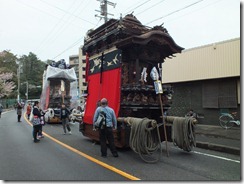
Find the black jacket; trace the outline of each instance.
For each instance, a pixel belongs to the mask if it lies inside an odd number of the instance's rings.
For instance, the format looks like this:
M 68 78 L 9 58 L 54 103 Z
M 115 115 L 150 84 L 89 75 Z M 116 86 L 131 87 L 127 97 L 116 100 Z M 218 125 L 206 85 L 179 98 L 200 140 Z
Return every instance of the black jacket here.
M 40 111 L 35 105 L 33 109 L 33 114 L 34 116 L 38 116 L 40 119 L 41 115 Z
M 68 117 L 70 113 L 68 109 L 66 108 L 61 108 L 60 111 L 60 118 L 63 119 L 68 118 Z

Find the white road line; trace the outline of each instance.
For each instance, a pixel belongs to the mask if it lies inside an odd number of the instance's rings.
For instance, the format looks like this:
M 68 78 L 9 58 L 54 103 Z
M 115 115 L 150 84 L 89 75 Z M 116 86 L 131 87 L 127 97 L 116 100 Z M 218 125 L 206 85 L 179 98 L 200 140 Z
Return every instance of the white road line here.
M 239 160 L 235 160 L 223 157 L 209 154 L 205 153 L 198 152 L 196 151 L 192 151 L 197 154 L 206 156 L 211 157 L 212 157 L 224 160 L 233 162 L 240 163 L 240 161 Z
M 233 162 L 240 163 L 240 161 L 239 160 L 235 160 L 223 157 L 209 154 L 195 151 L 192 151 L 192 152 L 197 154 L 206 156 L 220 159 Z M 179 149 L 181 148 L 172 147 L 171 148 L 175 149 Z

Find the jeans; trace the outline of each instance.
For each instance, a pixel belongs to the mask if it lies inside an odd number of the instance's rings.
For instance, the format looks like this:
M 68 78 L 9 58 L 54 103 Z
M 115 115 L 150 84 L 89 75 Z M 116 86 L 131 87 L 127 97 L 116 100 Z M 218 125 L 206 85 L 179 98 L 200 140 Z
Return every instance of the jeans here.
M 66 126 L 67 128 L 67 129 L 70 133 L 71 130 L 69 125 L 68 118 L 60 119 L 62 120 L 62 124 L 63 128 L 65 134 L 66 132 Z

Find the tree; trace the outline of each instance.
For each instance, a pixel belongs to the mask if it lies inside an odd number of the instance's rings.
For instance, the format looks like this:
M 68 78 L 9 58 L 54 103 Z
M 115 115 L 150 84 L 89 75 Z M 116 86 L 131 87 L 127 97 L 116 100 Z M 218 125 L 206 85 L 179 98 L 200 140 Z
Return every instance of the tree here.
M 19 60 L 21 64 L 21 69 L 22 67 L 20 78 L 21 83 L 24 82 L 28 81 L 29 86 L 42 86 L 42 82 L 43 72 L 45 69 L 45 65 L 47 64 L 38 59 L 36 55 L 34 53 L 30 52 L 28 55 L 24 55 L 19 58 Z M 31 88 L 29 91 L 29 97 L 38 98 L 40 97 L 41 93 L 41 88 Z M 26 89 L 25 85 L 21 85 L 20 88 L 20 94 L 21 96 L 25 96 Z
M 18 83 L 17 69 L 20 65 L 20 94 L 20 98 L 25 98 L 26 89 L 26 85 L 23 83 L 28 81 L 29 86 L 35 86 L 35 88 L 31 88 L 28 92 L 28 96 L 31 98 L 39 98 L 41 94 L 41 88 L 36 88 L 36 86 L 41 86 L 42 84 L 43 71 L 45 70 L 45 65 L 47 64 L 38 59 L 36 55 L 35 54 L 31 52 L 27 55 L 24 55 L 18 58 L 18 57 L 9 51 L 7 50 L 3 50 L 5 51 L 0 52 L 0 74 L 3 73 L 12 73 L 12 81 L 16 84 Z M 13 88 L 9 97 L 11 97 L 15 98 L 17 95 L 17 85 Z M 17 65 L 16 61 L 20 62 Z
M 7 96 L 9 96 L 12 92 L 13 90 L 16 86 L 14 82 L 12 81 L 13 75 L 13 73 L 1 73 L 0 76 L 0 98 Z

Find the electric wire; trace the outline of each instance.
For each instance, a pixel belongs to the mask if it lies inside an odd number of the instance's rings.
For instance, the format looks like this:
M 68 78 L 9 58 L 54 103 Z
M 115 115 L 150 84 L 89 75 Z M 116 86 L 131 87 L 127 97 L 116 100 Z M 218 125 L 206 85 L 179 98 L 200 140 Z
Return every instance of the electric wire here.
M 70 12 L 56 6 L 43 0 L 39 0 L 46 4 L 57 9 L 70 15 L 72 15 L 72 16 L 84 21 L 93 25 L 96 25 L 94 23 L 84 19 L 74 14 L 70 13 Z
M 67 51 L 75 46 L 80 43 L 80 42 L 83 38 L 84 37 L 80 38 L 70 46 L 69 47 L 65 49 L 57 55 L 55 57 L 54 56 L 52 60 L 56 59 L 56 58 Z
M 151 23 L 166 17 L 179 12 L 188 8 L 205 0 L 200 0 L 196 2 L 195 2 L 180 9 L 174 11 L 164 16 L 158 18 L 151 21 L 144 25 L 147 25 Z M 148 0 L 142 3 L 136 7 L 135 8 L 135 9 L 140 7 L 150 1 L 151 0 Z M 117 23 L 119 20 L 117 21 L 115 21 L 112 25 Z M 105 28 L 100 31 L 102 31 L 106 29 L 108 27 L 105 27 Z M 72 44 L 73 47 L 78 44 Z M 63 50 L 65 51 L 62 51 L 63 54 L 66 50 Z M 160 3 L 163 2 L 162 0 Z M 155 6 L 154 4 L 152 7 Z M 60 53 L 58 56 L 61 55 Z M 67 48 L 70 49 L 70 47 Z M 57 57 L 56 55 L 55 59 Z M 76 43 L 75 41 L 74 43 Z
M 72 22 L 69 20 L 73 17 L 69 14 L 69 15 L 65 13 L 64 16 L 67 15 L 68 15 L 68 16 L 65 22 L 61 25 L 59 27 L 55 33 L 54 31 L 54 35 L 51 36 L 49 40 L 47 40 L 47 42 L 48 46 L 43 49 L 48 49 L 50 48 L 52 44 L 54 44 L 56 40 L 60 35 L 63 32 L 68 28 L 67 21 L 68 23 Z M 76 12 L 80 7 L 81 5 L 84 1 L 81 1 L 76 7 L 72 13 L 72 14 Z M 72 3 L 71 7 L 72 5 L 76 5 Z
M 63 21 L 64 21 L 64 17 L 66 16 L 66 13 L 64 13 L 61 18 L 60 20 L 59 18 L 59 20 L 52 28 L 41 42 L 37 48 L 36 50 L 39 50 L 44 44 L 44 43 L 48 41 L 48 39 L 53 35 L 51 34 L 55 34 L 55 29 L 57 29 L 59 24 Z M 74 0 L 72 4 L 71 2 L 71 6 L 69 6 L 68 10 L 69 9 L 75 4 L 73 3 L 77 0 Z
M 161 0 L 161 1 L 151 6 L 136 14 L 137 15 L 138 15 L 147 11 L 159 4 L 167 0 Z
M 33 9 L 37 10 L 41 12 L 46 15 L 48 15 L 57 19 L 60 19 L 60 17 L 54 15 L 49 13 L 49 12 L 43 10 L 36 7 L 35 7 L 23 2 L 24 1 L 19 0 L 15 0 L 16 2 L 20 4 L 30 8 Z M 74 26 L 77 26 L 75 23 Z
M 177 13 L 183 10 L 195 5 L 205 0 L 200 0 L 196 2 L 195 2 L 180 9 L 174 11 L 168 14 L 153 20 L 145 24 L 146 25 L 150 24 L 156 21 L 161 20 L 161 19 L 169 16 L 175 13 Z
M 133 10 L 133 11 L 138 8 L 142 6 L 152 0 L 148 0 L 140 4 L 131 10 L 126 12 L 128 13 L 125 14 L 127 14 Z
M 197 9 L 195 9 L 195 10 L 182 15 L 179 17 L 169 20 L 165 21 L 166 22 L 170 22 L 181 18 L 188 15 L 200 10 L 201 10 L 207 7 L 217 3 L 220 1 L 224 1 L 222 0 L 218 0 L 213 2 L 211 1 L 213 3 L 210 3 L 203 7 L 201 7 Z

